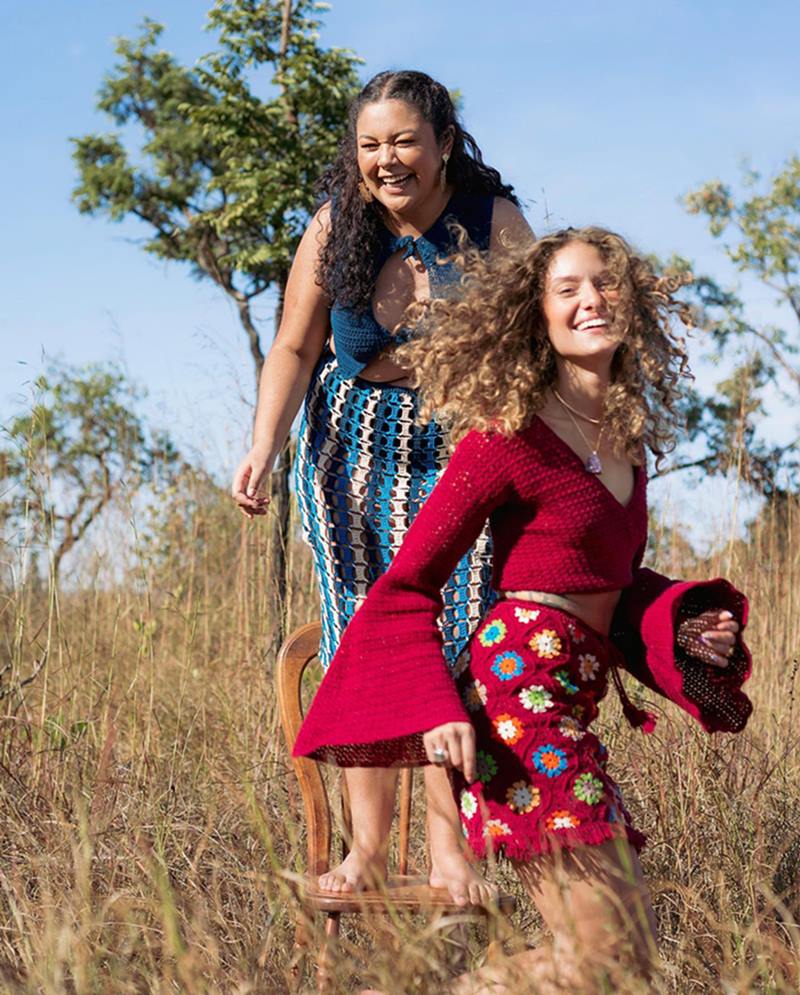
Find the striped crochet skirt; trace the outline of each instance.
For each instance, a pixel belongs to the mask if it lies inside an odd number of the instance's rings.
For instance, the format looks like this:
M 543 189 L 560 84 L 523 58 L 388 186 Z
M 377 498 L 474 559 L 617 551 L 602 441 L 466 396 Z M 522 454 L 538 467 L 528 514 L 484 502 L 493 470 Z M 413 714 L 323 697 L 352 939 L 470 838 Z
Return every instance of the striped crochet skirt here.
M 336 359 L 326 351 L 314 373 L 302 416 L 295 469 L 295 485 L 304 535 L 312 550 L 319 584 L 322 637 L 319 661 L 327 668 L 347 624 L 377 578 L 387 569 L 407 530 L 449 460 L 449 450 L 435 422 L 423 427 L 416 425 L 417 395 L 406 387 L 383 386 L 341 376 Z M 451 667 L 491 602 L 491 552 L 487 527 L 469 552 L 460 561 L 443 592 L 444 609 L 439 621 L 446 658 Z

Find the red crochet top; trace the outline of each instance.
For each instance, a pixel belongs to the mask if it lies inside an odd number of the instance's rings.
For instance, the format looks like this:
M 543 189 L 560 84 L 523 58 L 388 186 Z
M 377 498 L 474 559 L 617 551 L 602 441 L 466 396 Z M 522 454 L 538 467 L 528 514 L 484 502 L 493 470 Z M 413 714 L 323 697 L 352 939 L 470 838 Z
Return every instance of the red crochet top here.
M 413 584 L 418 573 L 442 587 L 457 562 L 490 518 L 493 542 L 493 586 L 498 590 L 536 590 L 557 593 L 619 590 L 631 584 L 633 568 L 642 558 L 647 532 L 646 475 L 643 468 L 635 468 L 635 486 L 630 500 L 624 508 L 595 475 L 587 473 L 579 456 L 537 416 L 528 428 L 511 437 L 472 432 L 457 446 L 443 479 L 424 506 L 424 525 L 410 530 L 392 570 Z
M 681 598 L 670 595 L 672 581 L 639 567 L 647 537 L 646 468 L 636 467 L 634 491 L 624 507 L 594 475 L 587 473 L 579 456 L 537 416 L 527 428 L 511 436 L 473 431 L 458 444 L 445 471 L 409 529 L 388 571 L 375 583 L 346 630 L 297 739 L 294 752 L 347 766 L 426 763 L 420 734 L 444 722 L 469 720 L 444 659 L 437 619 L 442 609 L 440 590 L 489 517 L 494 545 L 493 586 L 499 590 L 537 590 L 560 594 L 630 589 L 631 599 L 622 598 L 617 628 L 624 631 L 629 669 L 646 684 L 668 695 L 709 728 L 742 728 L 751 705 L 738 688 L 749 673 L 749 656 L 740 639 L 734 664 L 714 675 L 704 663 L 703 695 L 707 695 L 708 680 L 716 681 L 708 707 L 687 696 L 673 635 Z M 746 599 L 722 580 L 701 585 L 682 585 L 681 592 L 708 587 L 712 605 L 729 608 L 743 625 L 746 620 Z M 640 646 L 645 629 L 661 656 L 651 660 L 646 643 Z

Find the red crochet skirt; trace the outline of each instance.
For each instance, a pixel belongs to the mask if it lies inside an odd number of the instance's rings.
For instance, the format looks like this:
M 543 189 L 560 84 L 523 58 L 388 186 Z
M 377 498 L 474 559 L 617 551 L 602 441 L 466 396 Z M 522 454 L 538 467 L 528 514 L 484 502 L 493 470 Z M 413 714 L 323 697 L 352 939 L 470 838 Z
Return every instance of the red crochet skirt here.
M 616 651 L 609 640 L 564 611 L 517 599 L 502 599 L 488 613 L 455 666 L 459 689 L 477 730 L 478 780 L 470 786 L 455 771 L 454 784 L 465 835 L 476 855 L 484 856 L 488 841 L 495 852 L 520 861 L 558 849 L 596 844 L 624 836 L 639 850 L 646 837 L 633 828 L 619 790 L 606 771 L 606 749 L 589 729 L 608 686 L 608 674 Z

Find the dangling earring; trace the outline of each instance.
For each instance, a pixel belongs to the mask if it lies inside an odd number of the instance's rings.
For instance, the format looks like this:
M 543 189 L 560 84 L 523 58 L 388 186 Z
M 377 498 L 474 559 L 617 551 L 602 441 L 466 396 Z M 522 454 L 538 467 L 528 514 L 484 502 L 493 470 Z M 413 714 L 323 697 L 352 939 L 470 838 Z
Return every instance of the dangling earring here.
M 368 204 L 373 201 L 373 195 L 362 178 L 358 184 L 359 193 L 363 201 Z
M 450 153 L 444 153 L 442 159 L 442 164 L 439 181 L 440 189 L 442 192 L 446 191 L 447 185 L 447 164 L 450 157 Z

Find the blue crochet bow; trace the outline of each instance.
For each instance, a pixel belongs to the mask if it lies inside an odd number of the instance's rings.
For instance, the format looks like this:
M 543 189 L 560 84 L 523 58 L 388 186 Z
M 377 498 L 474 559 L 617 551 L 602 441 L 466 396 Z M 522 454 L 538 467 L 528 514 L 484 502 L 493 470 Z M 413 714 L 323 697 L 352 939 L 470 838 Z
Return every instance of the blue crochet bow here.
M 389 254 L 402 250 L 402 259 L 408 259 L 416 253 L 427 270 L 437 262 L 437 248 L 422 235 L 415 239 L 410 235 L 393 238 L 389 244 Z

